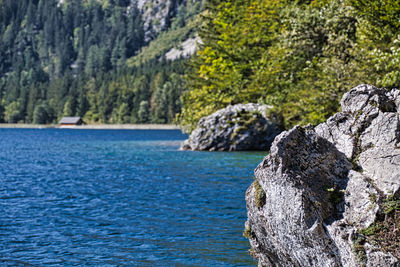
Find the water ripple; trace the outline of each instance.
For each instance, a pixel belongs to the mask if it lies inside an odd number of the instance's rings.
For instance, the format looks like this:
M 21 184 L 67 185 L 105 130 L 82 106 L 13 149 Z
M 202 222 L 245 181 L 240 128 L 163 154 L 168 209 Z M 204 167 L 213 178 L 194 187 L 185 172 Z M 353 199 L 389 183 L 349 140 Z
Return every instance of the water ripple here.
M 49 129 L 44 130 L 22 129 L 0 129 L 0 234 L 0 266 L 41 266 L 45 265 L 60 266 L 121 266 L 247 266 L 255 264 L 247 253 L 248 243 L 242 236 L 243 226 L 246 216 L 244 193 L 252 178 L 252 171 L 265 153 L 232 153 L 184 152 L 176 150 L 185 136 L 176 131 L 84 130 L 80 131 Z

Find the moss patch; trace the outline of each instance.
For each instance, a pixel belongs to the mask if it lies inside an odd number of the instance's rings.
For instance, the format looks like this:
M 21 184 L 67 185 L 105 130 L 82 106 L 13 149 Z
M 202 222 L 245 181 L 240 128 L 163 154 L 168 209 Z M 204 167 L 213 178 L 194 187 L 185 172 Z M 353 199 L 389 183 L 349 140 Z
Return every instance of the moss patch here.
M 238 111 L 232 120 L 228 120 L 227 124 L 231 127 L 236 124 L 238 125 L 238 126 L 232 134 L 230 138 L 232 140 L 234 139 L 240 134 L 251 128 L 254 125 L 262 118 L 262 116 L 259 112 L 255 111 L 250 112 L 243 110 L 239 111 L 239 113 Z
M 249 239 L 251 238 L 255 238 L 255 234 L 252 230 L 250 226 L 246 226 L 244 230 L 243 235 L 244 237 Z
M 384 252 L 389 252 L 398 259 L 400 259 L 400 197 L 395 198 L 392 194 L 385 199 L 379 203 L 380 209 L 378 214 L 377 219 L 373 224 L 366 228 L 359 230 L 359 232 L 366 240 L 368 242 L 379 247 Z
M 361 266 L 365 266 L 367 262 L 367 258 L 364 246 L 366 240 L 365 237 L 361 236 L 358 236 L 353 242 L 353 248 L 352 250 L 355 255 L 358 262 Z
M 262 208 L 265 205 L 266 201 L 266 196 L 265 192 L 259 183 L 257 179 L 256 178 L 254 182 L 255 194 L 255 203 L 258 208 Z
M 233 140 L 242 132 L 246 131 L 248 128 L 244 126 L 240 126 L 236 128 L 232 134 L 230 138 L 232 140 Z

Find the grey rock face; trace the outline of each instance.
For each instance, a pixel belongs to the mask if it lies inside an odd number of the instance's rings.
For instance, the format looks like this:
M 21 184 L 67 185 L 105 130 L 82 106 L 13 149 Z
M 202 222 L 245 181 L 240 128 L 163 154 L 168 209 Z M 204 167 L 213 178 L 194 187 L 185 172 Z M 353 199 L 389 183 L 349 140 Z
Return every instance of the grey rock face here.
M 137 5 L 142 14 L 142 18 L 144 22 L 145 40 L 147 42 L 151 40 L 159 33 L 167 27 L 168 21 L 172 12 L 176 12 L 178 7 L 186 3 L 186 0 L 177 1 L 165 0 L 131 0 L 131 3 Z M 193 2 L 199 2 L 202 0 L 190 0 Z
M 363 171 L 363 175 L 372 179 L 378 188 L 387 195 L 391 192 L 396 193 L 400 187 L 400 124 L 398 108 L 399 106 L 399 90 L 395 90 L 388 92 L 383 89 L 379 89 L 369 85 L 362 85 L 353 89 L 348 93 L 343 96 L 341 103 L 342 109 L 342 113 L 338 113 L 329 119 L 327 122 L 316 127 L 316 132 L 320 135 L 336 145 L 336 147 L 355 163 Z
M 161 31 L 165 28 L 169 13 L 173 7 L 172 5 L 172 1 L 168 0 L 164 1 L 152 0 L 133 0 L 132 3 L 137 1 L 137 5 L 139 9 L 142 13 L 142 17 L 144 21 L 145 41 L 149 41 Z
M 400 185 L 400 147 L 399 90 L 388 91 L 367 85 L 360 85 L 344 95 L 341 102 L 342 112 L 335 114 L 325 123 L 313 128 L 296 127 L 277 136 L 271 147 L 270 153 L 255 170 L 256 182 L 251 185 L 246 193 L 248 216 L 244 232 L 248 236 L 252 248 L 251 253 L 258 261 L 260 266 L 400 266 L 400 261 L 393 254 L 361 234 L 361 230 L 370 227 L 383 212 L 380 203 L 390 195 L 398 196 Z M 265 197 L 260 206 L 260 189 Z M 400 230 L 396 238 L 400 241 Z
M 181 149 L 188 150 L 230 151 L 239 150 L 264 150 L 268 149 L 274 138 L 279 132 L 278 128 L 265 116 L 267 106 L 249 103 L 251 104 L 238 104 L 233 106 L 229 106 L 216 112 L 209 116 L 205 117 L 200 120 L 196 129 L 191 134 L 188 140 L 182 144 Z

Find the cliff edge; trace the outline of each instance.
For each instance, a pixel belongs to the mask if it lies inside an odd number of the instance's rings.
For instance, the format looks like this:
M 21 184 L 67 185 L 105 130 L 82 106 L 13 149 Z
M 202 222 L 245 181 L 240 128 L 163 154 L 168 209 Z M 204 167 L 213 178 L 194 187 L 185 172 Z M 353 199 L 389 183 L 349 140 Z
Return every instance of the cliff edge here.
M 244 235 L 248 237 L 251 245 L 251 254 L 258 260 L 259 266 L 400 266 L 400 113 L 400 91 L 379 89 L 369 85 L 360 85 L 344 95 L 341 102 L 342 112 L 336 114 L 315 128 L 298 126 L 277 136 L 272 144 L 270 153 L 255 170 L 255 180 L 246 193 L 248 215 Z

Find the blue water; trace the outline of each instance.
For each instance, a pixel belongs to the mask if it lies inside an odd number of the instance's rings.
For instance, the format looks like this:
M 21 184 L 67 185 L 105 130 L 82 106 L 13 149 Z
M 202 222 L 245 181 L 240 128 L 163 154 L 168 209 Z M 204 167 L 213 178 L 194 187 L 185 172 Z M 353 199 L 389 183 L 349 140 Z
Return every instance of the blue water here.
M 0 266 L 26 265 L 41 266 L 46 265 L 83 266 L 247 266 L 255 264 L 248 253 L 248 242 L 242 235 L 246 214 L 244 195 L 247 187 L 252 181 L 253 170 L 260 161 L 265 153 L 234 153 L 177 151 L 180 141 L 187 137 L 178 131 L 122 130 L 0 129 Z

